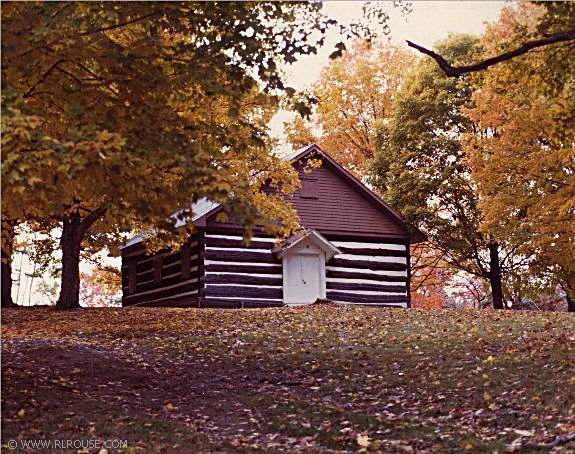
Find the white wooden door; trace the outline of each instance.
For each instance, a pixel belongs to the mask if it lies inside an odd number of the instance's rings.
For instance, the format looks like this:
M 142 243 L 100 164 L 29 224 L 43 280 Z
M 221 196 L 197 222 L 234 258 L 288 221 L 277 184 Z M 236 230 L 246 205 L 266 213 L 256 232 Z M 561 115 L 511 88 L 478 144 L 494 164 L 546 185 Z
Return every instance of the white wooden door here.
M 319 254 L 293 253 L 285 256 L 284 269 L 284 303 L 289 304 L 302 304 L 315 302 L 321 295 L 321 262 Z

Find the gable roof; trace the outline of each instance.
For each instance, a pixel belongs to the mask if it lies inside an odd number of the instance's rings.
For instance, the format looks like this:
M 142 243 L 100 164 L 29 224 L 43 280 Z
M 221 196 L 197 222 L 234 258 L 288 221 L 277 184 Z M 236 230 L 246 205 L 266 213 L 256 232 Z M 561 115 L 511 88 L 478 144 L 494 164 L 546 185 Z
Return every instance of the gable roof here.
M 373 202 L 376 206 L 400 226 L 410 233 L 410 242 L 415 243 L 424 241 L 427 239 L 426 235 L 414 228 L 409 228 L 403 219 L 400 213 L 387 204 L 382 199 L 342 166 L 326 152 L 321 149 L 317 144 L 312 144 L 294 151 L 283 156 L 284 159 L 289 160 L 292 165 L 305 158 L 315 153 L 318 157 L 332 165 L 341 176 L 353 186 L 369 200 Z M 222 207 L 219 204 L 193 222 L 197 225 L 205 227 L 207 218 L 220 211 Z
M 283 159 L 289 160 L 292 165 L 314 153 L 320 158 L 328 163 L 353 186 L 369 200 L 385 213 L 400 226 L 410 233 L 410 242 L 415 243 L 424 241 L 427 239 L 426 235 L 416 229 L 410 229 L 398 212 L 386 203 L 376 194 L 316 144 L 312 144 L 282 156 Z M 193 216 L 191 220 L 197 227 L 205 227 L 207 219 L 218 212 L 223 208 L 221 204 L 211 201 L 206 198 L 202 198 L 197 202 L 192 205 Z M 128 241 L 123 247 L 124 248 L 140 242 L 144 239 L 146 233 L 140 233 Z M 182 221 L 178 221 L 176 227 L 184 225 L 190 219 Z
M 314 229 L 298 232 L 285 240 L 281 245 L 272 250 L 273 254 L 280 258 L 303 241 L 307 239 L 320 249 L 324 251 L 326 255 L 326 260 L 330 260 L 334 255 L 343 253 L 339 249 L 322 235 Z

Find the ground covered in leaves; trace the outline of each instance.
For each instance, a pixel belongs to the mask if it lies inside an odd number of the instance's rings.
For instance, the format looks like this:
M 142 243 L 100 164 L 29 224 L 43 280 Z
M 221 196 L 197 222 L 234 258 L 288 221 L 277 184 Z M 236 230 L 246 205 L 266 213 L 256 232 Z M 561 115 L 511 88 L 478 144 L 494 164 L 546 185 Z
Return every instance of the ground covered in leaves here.
M 410 452 L 575 452 L 575 317 L 570 314 L 449 310 L 431 311 L 323 306 L 292 309 L 235 310 L 185 309 L 91 309 L 63 313 L 45 309 L 2 310 L 2 450 L 10 439 L 120 439 L 129 442 L 124 452 Z

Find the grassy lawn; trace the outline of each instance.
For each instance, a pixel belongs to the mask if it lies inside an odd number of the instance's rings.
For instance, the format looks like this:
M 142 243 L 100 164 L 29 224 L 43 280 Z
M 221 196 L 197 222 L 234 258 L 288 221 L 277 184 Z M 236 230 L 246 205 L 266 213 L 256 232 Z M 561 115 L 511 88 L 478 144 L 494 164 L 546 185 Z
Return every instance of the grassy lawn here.
M 405 452 L 575 452 L 575 422 L 575 317 L 570 314 L 447 310 L 433 311 L 318 306 L 295 309 L 229 310 L 161 309 L 93 309 L 63 313 L 42 309 L 2 310 L 2 436 L 3 452 L 9 439 L 127 439 L 128 447 L 120 452 Z

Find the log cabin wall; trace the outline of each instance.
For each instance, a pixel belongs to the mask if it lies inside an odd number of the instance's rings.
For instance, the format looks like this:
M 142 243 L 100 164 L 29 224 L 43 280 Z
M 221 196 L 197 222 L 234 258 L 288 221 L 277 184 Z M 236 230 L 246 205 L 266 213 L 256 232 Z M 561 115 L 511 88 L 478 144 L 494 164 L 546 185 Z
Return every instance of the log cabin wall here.
M 249 246 L 244 245 L 242 231 L 232 224 L 208 224 L 205 237 L 204 266 L 203 286 L 200 302 L 200 307 L 270 307 L 283 305 L 283 276 L 281 259 L 274 258 L 271 252 L 276 240 L 257 232 Z M 343 252 L 333 257 L 326 265 L 326 297 L 336 303 L 398 307 L 409 307 L 408 245 L 405 241 L 389 238 L 326 234 L 326 238 Z
M 206 229 L 204 250 L 202 254 L 204 269 L 200 302 L 200 307 L 270 307 L 283 305 L 282 268 L 282 262 L 272 256 L 272 250 L 275 244 L 275 239 L 260 232 L 255 232 L 249 247 L 243 243 L 243 231 L 231 225 Z
M 147 255 L 144 248 L 140 243 L 127 248 L 122 251 L 122 287 L 123 291 L 122 306 L 144 305 L 148 306 L 175 305 L 197 305 L 198 292 L 200 288 L 200 246 L 203 234 L 196 235 L 184 246 L 177 252 L 163 251 L 151 256 Z
M 408 273 L 409 253 L 409 245 L 399 240 L 380 238 L 373 238 L 343 237 L 326 234 L 325 237 L 333 243 L 342 253 L 335 256 L 326 264 L 326 297 L 335 302 L 346 304 L 362 304 L 384 306 L 409 307 L 409 277 Z

